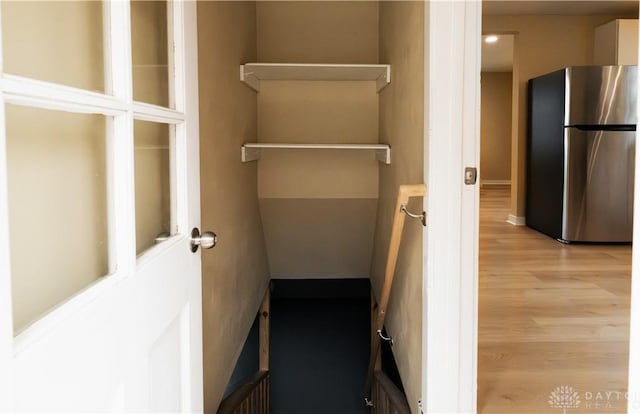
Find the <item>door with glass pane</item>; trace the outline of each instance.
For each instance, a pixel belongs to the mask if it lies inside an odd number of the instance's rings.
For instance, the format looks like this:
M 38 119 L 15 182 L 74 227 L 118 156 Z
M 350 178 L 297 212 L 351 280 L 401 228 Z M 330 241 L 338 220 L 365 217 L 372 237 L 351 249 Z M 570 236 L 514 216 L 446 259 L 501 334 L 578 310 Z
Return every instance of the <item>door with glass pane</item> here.
M 163 1 L 85 1 L 1 2 L 0 133 L 0 410 L 75 411 L 202 411 L 201 252 L 191 252 L 191 230 L 199 225 L 199 187 L 196 17 L 195 2 Z

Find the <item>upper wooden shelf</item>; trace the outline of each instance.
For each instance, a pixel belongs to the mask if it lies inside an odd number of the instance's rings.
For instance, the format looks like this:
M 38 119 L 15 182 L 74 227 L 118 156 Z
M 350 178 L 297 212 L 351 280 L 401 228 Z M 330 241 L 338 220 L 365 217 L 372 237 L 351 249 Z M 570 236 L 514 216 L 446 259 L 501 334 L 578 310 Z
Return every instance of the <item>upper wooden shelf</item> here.
M 259 92 L 261 80 L 292 80 L 345 81 L 376 81 L 377 92 L 380 92 L 391 80 L 391 66 L 380 64 L 305 64 L 283 63 L 248 63 L 240 66 L 240 79 L 253 89 Z
M 306 149 L 315 150 L 319 149 L 324 150 L 356 150 L 373 151 L 377 160 L 385 164 L 391 164 L 391 147 L 387 144 L 347 144 L 343 143 L 337 144 L 312 144 L 290 143 L 245 143 L 241 148 L 241 159 L 243 163 L 260 159 L 262 154 L 262 149 L 293 149 L 302 150 Z

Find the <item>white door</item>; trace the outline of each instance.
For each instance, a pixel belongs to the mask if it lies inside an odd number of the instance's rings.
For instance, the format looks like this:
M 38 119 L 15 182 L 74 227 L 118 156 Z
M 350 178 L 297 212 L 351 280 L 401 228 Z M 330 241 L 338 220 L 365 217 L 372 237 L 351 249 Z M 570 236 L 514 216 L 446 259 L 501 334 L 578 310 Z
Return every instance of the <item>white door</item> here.
M 0 411 L 196 411 L 202 411 L 201 250 L 191 252 L 191 229 L 199 226 L 199 185 L 196 2 L 112 2 L 77 1 L 71 2 L 1 2 L 2 63 L 0 76 Z

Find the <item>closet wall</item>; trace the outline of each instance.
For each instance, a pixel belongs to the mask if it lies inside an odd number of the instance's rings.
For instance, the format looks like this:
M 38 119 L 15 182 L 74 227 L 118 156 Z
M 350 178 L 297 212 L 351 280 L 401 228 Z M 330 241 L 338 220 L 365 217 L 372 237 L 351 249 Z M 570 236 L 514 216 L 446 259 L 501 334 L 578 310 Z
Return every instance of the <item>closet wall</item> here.
M 423 183 L 424 5 L 420 2 L 203 2 L 198 5 L 199 30 L 203 229 L 214 229 L 220 236 L 220 245 L 203 256 L 203 275 L 205 402 L 207 411 L 217 408 L 269 278 L 371 278 L 375 291 L 380 294 L 398 185 Z M 411 407 L 416 413 L 421 384 L 422 244 L 423 227 L 417 221 L 407 220 L 386 324 L 395 341 L 394 352 Z M 392 65 L 391 83 L 378 94 L 374 82 L 262 81 L 258 93 L 239 81 L 238 65 L 251 62 L 288 63 L 387 63 Z M 263 149 L 260 160 L 240 163 L 240 147 L 244 142 L 333 143 L 389 143 L 392 147 L 391 166 L 376 161 L 372 151 Z M 421 212 L 422 204 L 417 199 L 409 208 Z
M 273 150 L 265 152 L 258 164 L 258 191 L 272 278 L 365 278 L 369 276 L 378 192 L 378 163 L 371 152 L 332 150 Z M 378 2 L 257 2 L 257 53 L 259 62 L 283 63 L 378 63 Z M 373 82 L 273 81 L 263 82 L 257 96 L 258 142 L 333 143 L 378 143 L 378 95 Z
M 392 164 L 380 168 L 380 186 L 374 252 L 371 273 L 372 284 L 379 298 L 384 274 L 384 270 L 398 188 L 401 184 L 418 184 L 424 181 L 424 2 L 380 2 L 380 63 L 392 65 L 392 82 L 380 93 L 380 142 L 390 144 L 392 149 Z M 419 413 L 417 402 L 421 394 L 422 316 L 423 234 L 424 228 L 417 220 L 407 219 L 401 244 L 386 320 L 387 331 L 394 339 L 393 351 L 412 412 Z M 409 211 L 418 212 L 423 210 L 422 199 L 413 199 L 409 206 Z
M 254 2 L 198 2 L 200 125 L 202 230 L 214 230 L 220 237 L 217 247 L 202 255 L 203 267 L 204 388 L 205 412 L 213 412 L 217 409 L 267 286 L 269 276 L 261 220 L 258 212 L 256 163 L 240 163 L 240 146 L 255 139 L 257 132 L 255 93 L 239 81 L 239 64 L 256 60 L 256 19 Z

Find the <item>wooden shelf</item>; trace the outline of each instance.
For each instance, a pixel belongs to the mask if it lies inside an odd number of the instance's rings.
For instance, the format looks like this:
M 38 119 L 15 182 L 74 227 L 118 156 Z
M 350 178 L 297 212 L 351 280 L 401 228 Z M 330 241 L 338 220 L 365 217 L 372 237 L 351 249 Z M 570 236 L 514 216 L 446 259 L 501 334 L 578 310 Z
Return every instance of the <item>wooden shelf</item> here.
M 283 63 L 248 63 L 240 66 L 240 79 L 253 89 L 259 92 L 261 80 L 291 80 L 346 81 L 375 81 L 378 93 L 391 82 L 391 66 L 380 64 L 305 64 Z
M 385 144 L 309 144 L 287 143 L 246 143 L 241 148 L 241 159 L 243 163 L 260 159 L 262 154 L 262 149 L 307 149 L 311 150 L 315 149 L 346 150 L 355 150 L 374 151 L 377 160 L 386 164 L 391 164 L 391 149 L 389 145 Z

